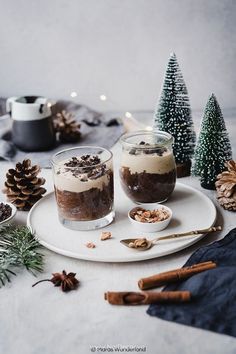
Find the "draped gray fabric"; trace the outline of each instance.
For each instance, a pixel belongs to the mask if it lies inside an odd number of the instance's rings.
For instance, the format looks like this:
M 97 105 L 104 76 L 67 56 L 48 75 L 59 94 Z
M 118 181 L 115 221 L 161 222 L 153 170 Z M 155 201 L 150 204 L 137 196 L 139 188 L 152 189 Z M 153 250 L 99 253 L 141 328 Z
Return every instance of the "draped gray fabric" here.
M 185 265 L 187 266 L 206 261 L 214 261 L 217 265 L 216 269 L 209 270 L 195 275 L 186 280 L 165 287 L 164 291 L 176 291 L 187 290 L 192 293 L 192 301 L 188 303 L 176 304 L 153 304 L 148 309 L 148 314 L 166 320 L 204 329 L 236 337 L 236 228 L 232 230 L 221 240 L 200 248 L 192 255 Z
M 30 158 L 33 162 L 38 164 L 42 167 L 46 168 L 50 168 L 50 159 L 52 155 L 58 151 L 75 146 L 90 145 L 105 147 L 109 149 L 115 144 L 124 131 L 124 129 L 120 119 L 109 114 L 102 114 L 87 107 L 70 101 L 58 101 L 53 107 L 53 112 L 54 116 L 57 112 L 61 112 L 63 109 L 74 114 L 76 119 L 81 125 L 81 139 L 75 144 L 62 144 L 58 143 L 52 150 L 44 152 L 33 152 L 27 153 L 20 150 L 11 142 L 11 131 L 12 119 L 6 114 L 5 107 L 5 99 L 0 99 L 0 115 L 4 115 L 0 119 L 0 159 L 15 162 L 23 160 L 25 158 Z

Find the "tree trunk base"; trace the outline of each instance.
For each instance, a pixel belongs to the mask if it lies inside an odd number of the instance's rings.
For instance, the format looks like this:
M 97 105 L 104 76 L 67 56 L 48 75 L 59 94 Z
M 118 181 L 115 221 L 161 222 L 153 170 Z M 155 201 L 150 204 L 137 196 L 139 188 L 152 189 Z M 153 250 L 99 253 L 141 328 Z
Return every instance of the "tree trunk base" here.
M 215 183 L 207 183 L 203 181 L 201 181 L 201 184 L 200 182 L 202 188 L 210 190 L 216 190 Z
M 184 163 L 177 163 L 176 166 L 177 178 L 180 178 L 190 176 L 191 172 L 191 160 L 188 161 Z

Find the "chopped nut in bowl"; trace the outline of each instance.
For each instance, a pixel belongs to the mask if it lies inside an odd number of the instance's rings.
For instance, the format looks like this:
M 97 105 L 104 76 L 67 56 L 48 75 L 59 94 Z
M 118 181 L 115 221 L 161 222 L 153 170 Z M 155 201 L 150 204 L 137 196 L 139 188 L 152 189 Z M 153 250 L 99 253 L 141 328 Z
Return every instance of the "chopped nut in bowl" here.
M 139 231 L 148 232 L 154 232 L 163 230 L 167 227 L 172 217 L 172 213 L 171 209 L 163 205 L 159 204 L 147 206 L 147 205 L 142 205 L 135 207 L 129 211 L 128 216 L 130 221 Z

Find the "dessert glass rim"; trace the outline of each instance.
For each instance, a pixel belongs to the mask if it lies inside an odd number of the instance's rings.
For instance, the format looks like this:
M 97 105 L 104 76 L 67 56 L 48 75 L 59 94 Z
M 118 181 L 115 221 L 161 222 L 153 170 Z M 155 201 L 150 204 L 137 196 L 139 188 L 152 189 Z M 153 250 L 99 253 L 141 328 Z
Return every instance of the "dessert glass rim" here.
M 54 154 L 53 155 L 50 160 L 52 166 L 53 165 L 60 166 L 60 163 L 59 163 L 55 161 L 55 157 L 62 153 L 74 150 L 83 149 L 87 149 L 85 148 L 92 149 L 90 148 L 96 149 L 100 149 L 107 152 L 110 156 L 106 159 L 105 160 L 100 162 L 100 163 L 89 166 L 79 167 L 69 167 L 71 171 L 72 170 L 75 169 L 83 171 L 85 169 L 91 168 L 92 169 L 102 165 L 106 163 L 112 159 L 113 157 L 113 153 L 109 150 L 105 148 L 100 146 L 84 145 L 85 146 L 81 146 L 64 149 L 59 151 Z M 70 158 L 72 158 L 71 156 Z
M 152 149 L 156 147 L 161 147 L 172 144 L 174 141 L 174 139 L 172 135 L 167 132 L 159 130 L 147 131 L 149 130 L 139 130 L 137 131 L 130 132 L 128 133 L 124 133 L 120 138 L 120 142 L 125 145 L 134 147 L 138 149 L 143 149 L 147 150 L 148 149 Z M 149 136 L 153 136 L 158 135 L 158 134 L 166 137 L 167 139 L 168 140 L 159 143 L 155 143 L 148 145 L 141 145 L 138 143 L 130 142 L 125 139 L 136 136 L 142 135 L 141 136 L 145 135 Z

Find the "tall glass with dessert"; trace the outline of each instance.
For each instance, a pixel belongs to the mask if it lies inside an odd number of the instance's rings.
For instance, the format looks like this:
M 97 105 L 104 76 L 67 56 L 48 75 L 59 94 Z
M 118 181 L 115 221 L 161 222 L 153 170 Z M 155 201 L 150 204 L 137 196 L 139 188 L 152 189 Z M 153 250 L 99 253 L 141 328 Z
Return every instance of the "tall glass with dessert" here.
M 176 178 L 176 168 L 172 148 L 173 139 L 171 135 L 165 132 L 159 131 L 138 131 L 136 132 L 124 134 L 121 138 L 122 150 L 120 173 L 121 184 L 127 196 L 136 203 L 160 203 L 166 201 L 170 196 L 175 188 Z
M 59 217 L 60 222 L 66 227 L 77 230 L 89 230 L 103 227 L 111 223 L 114 217 L 113 205 L 114 197 L 113 177 L 112 152 L 101 147 L 83 146 L 69 149 L 61 151 L 54 155 L 52 159 L 54 185 L 57 204 Z

